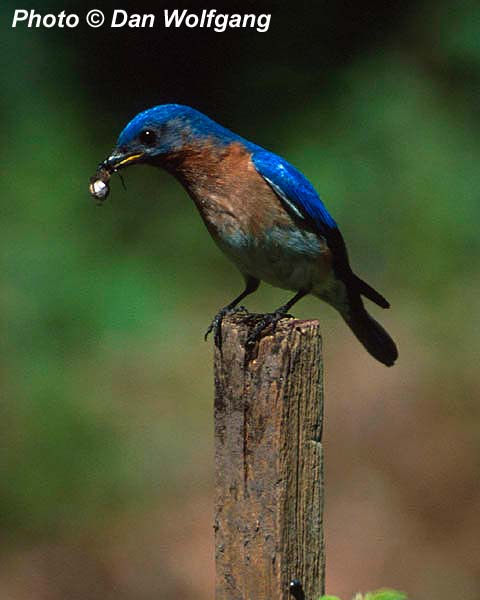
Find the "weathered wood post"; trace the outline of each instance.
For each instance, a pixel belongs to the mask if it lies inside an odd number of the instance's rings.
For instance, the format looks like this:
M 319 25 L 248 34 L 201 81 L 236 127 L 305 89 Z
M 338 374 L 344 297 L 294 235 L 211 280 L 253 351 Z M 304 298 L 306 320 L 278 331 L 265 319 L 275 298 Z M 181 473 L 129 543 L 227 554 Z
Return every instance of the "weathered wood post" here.
M 222 328 L 222 345 L 215 350 L 215 438 L 216 472 L 215 526 L 216 558 L 216 600 L 291 600 L 295 597 L 307 600 L 317 600 L 324 592 L 325 559 L 322 516 L 323 512 L 323 461 L 321 440 L 323 412 L 323 379 L 319 322 L 284 319 L 278 323 L 275 334 L 263 337 L 253 355 L 245 352 L 245 341 L 254 321 L 251 316 L 235 316 L 225 319 Z M 301 587 L 292 597 L 290 586 L 291 580 L 299 580 Z

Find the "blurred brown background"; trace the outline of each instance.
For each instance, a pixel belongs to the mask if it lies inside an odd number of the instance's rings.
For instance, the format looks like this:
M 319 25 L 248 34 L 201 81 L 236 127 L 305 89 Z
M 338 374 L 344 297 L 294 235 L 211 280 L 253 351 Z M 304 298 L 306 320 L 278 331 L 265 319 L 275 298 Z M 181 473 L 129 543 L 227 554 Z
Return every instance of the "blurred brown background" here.
M 5 1 L 0 9 L 2 27 L 1 116 L 3 132 L 0 303 L 1 320 L 0 587 L 1 600 L 147 600 L 154 599 L 210 600 L 213 596 L 212 480 L 213 470 L 211 345 L 203 343 L 203 333 L 215 311 L 240 290 L 241 279 L 212 243 L 186 194 L 165 174 L 141 166 L 126 173 L 127 192 L 116 179 L 106 206 L 96 209 L 87 194 L 88 178 L 110 149 L 124 124 L 141 108 L 172 101 L 193 105 L 236 131 L 287 157 L 308 175 L 343 229 L 355 269 L 392 301 L 392 311 L 373 310 L 399 342 L 399 365 L 389 370 L 372 361 L 330 308 L 311 298 L 300 303 L 295 315 L 320 318 L 324 335 L 326 370 L 327 590 L 347 600 L 354 591 L 389 586 L 407 591 L 416 600 L 477 600 L 480 596 L 480 518 L 479 309 L 480 7 L 474 1 L 270 3 L 229 2 L 227 12 L 272 12 L 270 31 L 144 30 L 10 28 L 15 2 Z M 264 286 L 247 304 L 252 310 L 267 311 L 283 302 L 289 294 Z M 143 2 L 134 11 L 155 13 L 160 22 L 164 2 Z M 84 3 L 72 2 L 66 10 L 84 16 Z M 67 8 L 57 0 L 51 0 L 48 13 Z M 107 13 L 118 6 L 104 1 L 102 8 Z

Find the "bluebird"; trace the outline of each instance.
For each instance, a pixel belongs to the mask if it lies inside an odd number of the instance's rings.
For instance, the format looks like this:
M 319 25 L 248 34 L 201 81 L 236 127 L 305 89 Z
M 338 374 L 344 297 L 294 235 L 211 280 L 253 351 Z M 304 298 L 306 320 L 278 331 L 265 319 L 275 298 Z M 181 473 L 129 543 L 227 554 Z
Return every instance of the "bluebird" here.
M 133 164 L 146 164 L 165 169 L 181 183 L 194 202 L 209 232 L 219 247 L 241 272 L 245 281 L 245 289 L 215 316 L 207 332 L 219 332 L 223 317 L 236 310 L 243 299 L 257 290 L 261 281 L 296 293 L 289 301 L 271 313 L 264 315 L 256 325 L 248 341 L 253 343 L 267 327 L 274 326 L 304 296 L 311 294 L 334 307 L 369 353 L 386 366 L 393 365 L 398 356 L 396 345 L 386 331 L 366 310 L 362 296 L 385 308 L 390 306 L 385 298 L 352 271 L 342 233 L 312 185 L 303 174 L 283 158 L 239 136 L 193 108 L 177 104 L 166 104 L 151 108 L 135 116 L 121 132 L 115 148 L 108 158 L 99 165 L 96 176 L 91 179 L 90 191 L 100 201 L 108 195 L 108 182 L 112 174 Z

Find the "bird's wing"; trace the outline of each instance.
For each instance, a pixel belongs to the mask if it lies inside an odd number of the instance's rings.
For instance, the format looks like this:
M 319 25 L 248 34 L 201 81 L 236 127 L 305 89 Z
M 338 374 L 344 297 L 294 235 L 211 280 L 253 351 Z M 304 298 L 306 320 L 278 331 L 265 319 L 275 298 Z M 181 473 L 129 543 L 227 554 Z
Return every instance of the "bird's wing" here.
M 327 237 L 331 231 L 337 229 L 337 224 L 331 216 L 312 185 L 301 172 L 280 157 L 265 150 L 259 150 L 252 153 L 252 162 L 257 171 L 271 187 L 281 200 L 286 210 L 295 217 L 314 224 L 320 234 Z
M 340 231 L 334 219 L 330 214 L 312 185 L 303 174 L 285 160 L 269 151 L 260 149 L 252 153 L 252 162 L 257 171 L 271 187 L 281 200 L 285 208 L 293 217 L 304 221 L 308 226 L 312 227 L 325 239 L 334 259 L 333 264 L 336 276 L 345 281 L 350 280 L 352 272 L 349 263 L 346 247 Z
M 333 265 L 336 276 L 346 283 L 349 289 L 365 296 L 383 308 L 388 308 L 389 304 L 387 300 L 369 285 L 354 274 L 350 266 L 346 246 L 341 233 L 335 221 L 331 216 L 314 188 L 302 173 L 279 156 L 262 149 L 252 151 L 252 163 L 257 171 L 271 187 L 281 200 L 285 208 L 293 217 L 304 221 L 314 227 L 320 235 L 324 237 L 332 253 L 334 261 Z

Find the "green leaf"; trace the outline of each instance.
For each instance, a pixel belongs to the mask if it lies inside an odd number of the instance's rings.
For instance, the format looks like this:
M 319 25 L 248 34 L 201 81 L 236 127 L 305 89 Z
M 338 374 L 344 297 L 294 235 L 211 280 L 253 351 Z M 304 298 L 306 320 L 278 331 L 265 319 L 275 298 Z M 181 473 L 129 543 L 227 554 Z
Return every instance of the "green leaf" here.
M 407 596 L 405 593 L 401 592 L 391 589 L 383 589 L 367 593 L 364 600 L 407 600 Z
M 372 592 L 367 593 L 365 596 L 359 593 L 352 600 L 408 600 L 407 596 L 405 593 L 390 589 L 385 588 Z M 323 596 L 318 600 L 340 600 L 337 596 L 325 595 L 327 596 Z

